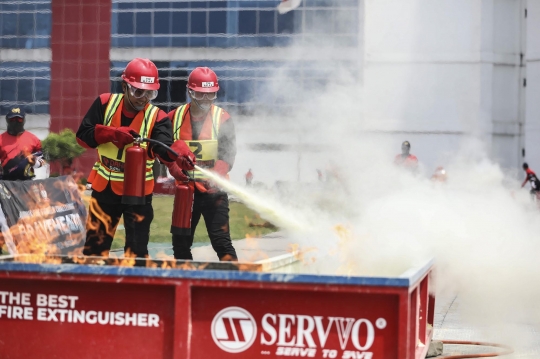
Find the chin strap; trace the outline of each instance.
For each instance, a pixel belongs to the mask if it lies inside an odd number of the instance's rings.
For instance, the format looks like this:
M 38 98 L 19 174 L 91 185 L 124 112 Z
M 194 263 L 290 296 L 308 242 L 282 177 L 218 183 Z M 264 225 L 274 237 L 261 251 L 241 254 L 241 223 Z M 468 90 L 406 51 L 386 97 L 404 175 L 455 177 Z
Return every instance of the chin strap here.
M 128 95 L 127 97 L 126 93 L 124 96 L 125 97 L 132 108 L 138 111 L 141 111 L 146 105 L 146 104 L 140 108 L 136 107 L 130 100 Z
M 196 105 L 198 107 L 202 110 L 206 112 L 210 111 L 211 105 L 207 108 L 203 107 L 196 99 L 192 97 L 192 100 Z

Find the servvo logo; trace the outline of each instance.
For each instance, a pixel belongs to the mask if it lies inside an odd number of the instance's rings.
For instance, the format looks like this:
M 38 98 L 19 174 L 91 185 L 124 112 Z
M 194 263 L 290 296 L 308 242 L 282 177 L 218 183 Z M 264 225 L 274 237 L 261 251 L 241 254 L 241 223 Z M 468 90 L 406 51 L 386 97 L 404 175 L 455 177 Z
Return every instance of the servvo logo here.
M 212 322 L 211 329 L 213 340 L 219 348 L 228 353 L 237 353 L 244 352 L 252 346 L 255 340 L 259 340 L 262 355 L 305 357 L 339 358 L 346 359 L 373 359 L 373 353 L 369 351 L 375 341 L 376 329 L 381 330 L 385 329 L 387 325 L 385 318 L 378 318 L 374 325 L 368 318 L 332 317 L 271 313 L 264 314 L 259 325 L 248 311 L 239 307 L 228 307 L 216 314 Z M 338 342 L 328 343 L 331 336 L 335 337 L 337 333 Z M 261 330 L 258 336 L 258 326 Z

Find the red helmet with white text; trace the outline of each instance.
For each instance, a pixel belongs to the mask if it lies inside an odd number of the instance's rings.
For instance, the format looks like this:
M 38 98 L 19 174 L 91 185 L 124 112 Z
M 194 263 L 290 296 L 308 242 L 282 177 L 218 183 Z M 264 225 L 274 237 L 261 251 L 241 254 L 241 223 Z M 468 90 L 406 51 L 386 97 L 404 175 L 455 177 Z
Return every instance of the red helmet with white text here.
M 188 78 L 188 82 L 187 87 L 191 90 L 198 92 L 203 92 L 207 93 L 216 92 L 219 90 L 218 78 L 214 71 L 207 67 L 196 67 L 190 74 Z
M 129 62 L 122 74 L 121 77 L 125 82 L 138 89 L 149 90 L 158 90 L 160 86 L 158 74 L 158 70 L 154 63 L 148 59 L 136 58 Z

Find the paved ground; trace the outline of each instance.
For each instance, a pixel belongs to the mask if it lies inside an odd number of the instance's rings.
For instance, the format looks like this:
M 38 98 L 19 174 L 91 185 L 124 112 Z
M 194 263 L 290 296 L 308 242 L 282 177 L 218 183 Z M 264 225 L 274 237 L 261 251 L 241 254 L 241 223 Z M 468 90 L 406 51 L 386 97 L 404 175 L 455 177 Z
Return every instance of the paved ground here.
M 272 233 L 260 238 L 234 240 L 233 243 L 240 261 L 245 262 L 254 262 L 272 257 L 275 257 L 283 254 L 290 253 L 291 248 L 289 244 L 289 240 L 285 238 L 279 233 Z M 217 261 L 218 259 L 216 254 L 212 247 L 208 244 L 195 243 L 192 252 L 194 260 L 199 261 Z M 163 255 L 170 256 L 173 254 L 171 244 L 165 243 L 150 243 L 149 248 L 150 256 L 154 258 L 158 258 Z M 112 252 L 111 256 L 123 255 L 123 249 Z
M 524 359 L 540 359 L 540 323 L 527 323 L 522 320 L 516 320 L 513 322 L 508 322 L 503 325 L 491 326 L 484 326 L 476 324 L 470 324 L 465 318 L 464 313 L 466 310 L 460 302 L 459 297 L 455 296 L 449 296 L 441 298 L 437 298 L 436 305 L 434 340 L 444 340 L 483 341 L 509 345 L 514 348 L 515 353 L 511 355 L 501 356 L 501 358 Z M 484 353 L 497 351 L 490 347 L 483 347 L 448 345 L 444 345 L 444 354 L 455 354 Z

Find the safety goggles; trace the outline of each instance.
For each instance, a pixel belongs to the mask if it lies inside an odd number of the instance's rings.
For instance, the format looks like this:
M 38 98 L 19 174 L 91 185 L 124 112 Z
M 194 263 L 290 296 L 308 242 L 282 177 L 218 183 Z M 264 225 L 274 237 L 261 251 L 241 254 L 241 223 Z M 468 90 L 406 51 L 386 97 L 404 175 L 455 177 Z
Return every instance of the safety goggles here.
M 203 99 L 210 100 L 215 100 L 217 97 L 217 92 L 212 92 L 208 93 L 198 92 L 191 90 L 189 90 L 189 92 L 192 98 L 196 100 L 205 100 Z
M 129 84 L 127 84 L 129 91 L 130 95 L 137 99 L 139 99 L 145 97 L 150 101 L 155 99 L 158 95 L 158 91 L 156 90 L 149 90 L 139 89 L 134 87 Z

